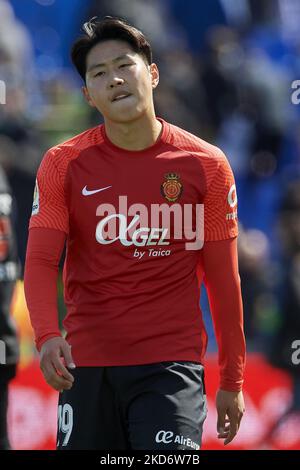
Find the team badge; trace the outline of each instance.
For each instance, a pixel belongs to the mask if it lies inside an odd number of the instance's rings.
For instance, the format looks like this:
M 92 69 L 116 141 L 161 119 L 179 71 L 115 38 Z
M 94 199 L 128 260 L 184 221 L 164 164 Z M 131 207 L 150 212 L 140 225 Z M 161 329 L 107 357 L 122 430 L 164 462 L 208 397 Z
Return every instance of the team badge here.
M 181 195 L 183 190 L 183 186 L 181 182 L 180 181 L 180 175 L 179 175 L 175 173 L 167 173 L 169 174 L 165 174 L 165 181 L 162 183 L 161 188 L 161 192 L 163 196 L 164 197 L 170 202 L 174 202 L 178 200 Z

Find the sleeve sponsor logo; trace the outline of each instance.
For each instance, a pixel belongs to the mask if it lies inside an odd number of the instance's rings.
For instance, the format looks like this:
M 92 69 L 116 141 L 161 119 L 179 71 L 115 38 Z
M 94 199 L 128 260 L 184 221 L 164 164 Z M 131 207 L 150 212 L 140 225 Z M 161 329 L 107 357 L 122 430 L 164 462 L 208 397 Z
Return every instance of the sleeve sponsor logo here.
M 230 189 L 228 195 L 228 203 L 232 209 L 233 208 L 237 205 L 237 197 L 236 186 L 237 185 L 233 184 Z
M 35 215 L 39 213 L 39 192 L 38 183 L 36 179 L 35 189 L 34 190 L 34 194 L 32 210 L 32 215 Z
M 234 209 L 237 205 L 237 201 L 238 201 L 237 197 L 236 186 L 237 185 L 233 184 L 230 189 L 228 195 L 227 199 L 229 204 L 230 208 Z M 233 220 L 237 219 L 237 210 L 235 210 L 231 212 L 226 214 L 226 220 Z

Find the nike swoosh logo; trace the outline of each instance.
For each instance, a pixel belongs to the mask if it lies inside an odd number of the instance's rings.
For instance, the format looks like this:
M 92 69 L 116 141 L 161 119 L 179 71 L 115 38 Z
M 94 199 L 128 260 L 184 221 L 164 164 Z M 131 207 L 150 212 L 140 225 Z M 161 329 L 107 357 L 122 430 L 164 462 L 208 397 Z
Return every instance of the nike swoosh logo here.
M 103 188 L 89 191 L 87 188 L 87 186 L 85 186 L 82 190 L 82 195 L 85 196 L 89 196 L 105 190 L 110 188 L 113 186 L 108 186 Z

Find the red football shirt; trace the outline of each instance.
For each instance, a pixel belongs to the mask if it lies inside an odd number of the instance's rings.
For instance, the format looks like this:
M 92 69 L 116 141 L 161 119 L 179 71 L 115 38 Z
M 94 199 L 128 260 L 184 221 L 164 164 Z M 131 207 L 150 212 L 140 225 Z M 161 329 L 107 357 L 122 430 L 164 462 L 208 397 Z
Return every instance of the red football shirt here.
M 142 151 L 128 151 L 115 146 L 106 138 L 104 126 L 97 126 L 49 150 L 46 154 L 39 168 L 30 228 L 37 227 L 51 228 L 65 232 L 67 236 L 67 249 L 64 270 L 64 292 L 67 314 L 64 323 L 68 341 L 72 346 L 72 354 L 77 366 L 102 366 L 143 364 L 162 361 L 179 360 L 202 362 L 208 341 L 199 304 L 203 271 L 201 250 L 186 250 L 187 239 L 184 229 L 182 238 L 175 237 L 175 218 L 171 217 L 169 225 L 162 216 L 154 221 L 150 216 L 154 207 L 177 208 L 184 214 L 187 207 L 192 208 L 190 226 L 194 231 L 197 217 L 196 204 L 204 204 L 204 241 L 224 240 L 237 236 L 237 202 L 233 175 L 228 162 L 221 150 L 179 128 L 161 120 L 163 126 L 161 136 L 153 146 Z

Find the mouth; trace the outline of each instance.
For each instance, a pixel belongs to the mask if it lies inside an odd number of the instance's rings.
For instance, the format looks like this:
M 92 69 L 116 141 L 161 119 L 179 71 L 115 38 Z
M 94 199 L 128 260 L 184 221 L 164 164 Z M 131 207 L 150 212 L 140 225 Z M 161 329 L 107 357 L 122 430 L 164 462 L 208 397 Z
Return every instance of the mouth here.
M 128 93 L 125 93 L 121 94 L 116 97 L 111 101 L 113 102 L 115 102 L 119 101 L 124 100 L 129 97 L 133 95 L 130 94 Z

